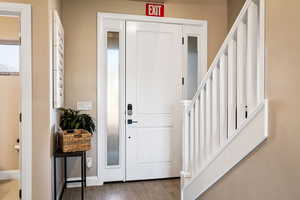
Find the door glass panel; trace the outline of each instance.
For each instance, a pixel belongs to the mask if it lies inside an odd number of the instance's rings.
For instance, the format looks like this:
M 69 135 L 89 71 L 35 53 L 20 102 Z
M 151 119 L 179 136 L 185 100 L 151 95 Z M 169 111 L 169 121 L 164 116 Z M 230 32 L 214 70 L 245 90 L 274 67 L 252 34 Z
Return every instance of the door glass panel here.
M 19 47 L 21 46 L 17 45 L 4 45 L 0 44 L 0 75 L 18 75 L 19 71 Z
M 187 79 L 187 97 L 188 99 L 192 99 L 194 96 L 197 90 L 198 84 L 198 38 L 193 36 L 188 36 L 188 60 Z
M 120 70 L 119 66 L 120 59 L 119 36 L 119 32 L 107 32 L 107 50 L 106 54 L 107 58 L 107 166 L 114 166 L 119 165 L 119 143 L 120 139 L 119 133 L 120 123 L 119 125 L 120 109 L 120 91 L 119 80 Z

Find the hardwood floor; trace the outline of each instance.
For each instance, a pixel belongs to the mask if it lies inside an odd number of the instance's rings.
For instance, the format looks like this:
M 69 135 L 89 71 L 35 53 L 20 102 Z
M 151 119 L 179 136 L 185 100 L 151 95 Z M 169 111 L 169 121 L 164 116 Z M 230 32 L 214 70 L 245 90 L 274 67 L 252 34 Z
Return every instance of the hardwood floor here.
M 169 179 L 167 180 L 140 181 L 138 182 L 116 183 L 105 184 L 100 187 L 91 187 L 86 189 L 85 194 L 85 200 L 180 200 L 180 179 Z M 74 189 L 67 189 L 64 195 L 63 200 L 81 200 L 80 189 L 78 188 Z

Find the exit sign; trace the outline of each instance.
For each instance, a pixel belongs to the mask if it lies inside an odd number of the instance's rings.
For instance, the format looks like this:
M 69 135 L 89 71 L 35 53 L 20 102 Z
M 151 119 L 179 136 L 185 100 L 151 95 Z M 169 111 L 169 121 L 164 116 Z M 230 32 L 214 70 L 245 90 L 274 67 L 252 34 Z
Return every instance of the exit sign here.
M 153 4 L 147 3 L 146 6 L 146 15 L 149 16 L 164 17 L 164 5 L 162 4 Z

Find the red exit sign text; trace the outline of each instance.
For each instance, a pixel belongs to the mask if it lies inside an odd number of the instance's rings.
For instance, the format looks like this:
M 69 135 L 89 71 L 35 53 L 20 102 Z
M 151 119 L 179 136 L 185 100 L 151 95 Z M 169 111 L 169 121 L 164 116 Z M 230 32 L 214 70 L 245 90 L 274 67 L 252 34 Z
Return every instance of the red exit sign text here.
M 153 4 L 147 3 L 146 6 L 146 15 L 149 16 L 164 17 L 164 5 L 162 4 Z

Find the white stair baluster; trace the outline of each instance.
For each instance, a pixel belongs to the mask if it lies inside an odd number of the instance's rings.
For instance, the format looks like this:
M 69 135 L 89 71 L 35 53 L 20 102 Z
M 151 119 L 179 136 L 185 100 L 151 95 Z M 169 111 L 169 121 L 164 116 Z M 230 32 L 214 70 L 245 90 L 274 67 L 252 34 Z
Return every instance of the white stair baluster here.
M 213 152 L 215 152 L 219 149 L 220 145 L 220 103 L 220 98 L 219 71 L 219 67 L 218 65 L 214 68 L 213 72 L 212 77 L 212 100 L 213 104 L 212 109 L 212 132 L 213 138 L 212 136 L 213 144 Z
M 182 146 L 182 170 L 181 175 L 184 177 L 190 177 L 190 173 L 189 172 L 190 168 L 189 143 L 189 129 L 190 119 L 188 109 L 188 107 L 191 103 L 191 101 L 186 100 L 184 101 L 183 102 L 183 123 Z
M 247 100 L 248 112 L 251 113 L 257 104 L 257 97 L 258 99 L 257 91 L 257 87 L 258 83 L 257 78 L 257 53 L 258 25 L 258 6 L 253 2 L 251 2 L 247 13 L 247 74 L 247 84 L 246 82 L 247 88 Z
M 258 53 L 257 51 L 258 57 L 257 56 L 258 62 L 258 67 L 257 71 L 258 83 L 257 87 L 258 93 L 257 91 L 258 96 L 257 98 L 259 103 L 263 102 L 265 98 L 265 67 L 264 69 L 265 63 L 265 47 L 264 43 L 265 39 L 265 21 L 264 17 L 265 13 L 265 2 L 264 0 L 260 0 L 259 3 L 259 24 L 258 37 L 259 35 L 258 42 Z
M 207 80 L 206 87 L 206 130 L 205 134 L 206 140 L 206 148 L 207 158 L 210 159 L 212 151 L 212 135 L 211 137 L 212 129 L 212 95 L 211 82 L 211 78 L 210 76 Z
M 200 151 L 201 159 L 201 166 L 203 166 L 207 157 L 206 152 L 206 144 L 205 139 L 206 141 L 206 134 L 205 136 L 206 130 L 206 98 L 205 91 L 203 88 L 200 93 L 200 139 L 201 153 Z
M 228 60 L 226 55 L 224 54 L 223 54 L 220 59 L 220 140 L 221 146 L 225 144 L 227 142 L 228 138 L 228 111 L 227 113 L 228 108 L 227 104 L 228 100 L 228 96 L 227 94 L 228 90 L 227 85 L 228 87 L 228 77 L 227 64 Z
M 197 98 L 197 100 L 195 102 L 195 116 L 194 121 L 195 125 L 194 123 L 195 129 L 194 128 L 195 132 L 195 159 L 194 157 L 195 162 L 194 163 L 195 171 L 198 172 L 199 168 L 199 154 L 200 150 L 199 147 L 200 149 L 199 140 L 199 98 Z
M 237 62 L 236 55 L 236 42 L 233 38 L 229 43 L 228 50 L 228 136 L 231 137 L 235 133 L 236 125 L 236 60 Z
M 247 107 L 246 102 L 246 69 L 247 41 L 246 43 L 247 35 L 246 25 L 243 21 L 238 27 L 237 34 L 237 126 L 239 127 L 242 122 L 246 119 L 246 111 Z
M 194 105 L 190 112 L 190 129 L 189 133 L 190 133 L 189 137 L 190 139 L 190 165 L 191 169 L 190 171 L 193 177 L 195 173 L 195 169 L 194 165 L 195 161 L 194 157 L 195 159 L 194 153 L 195 155 L 195 129 L 194 122 L 195 118 L 194 117 L 195 112 L 195 108 Z

